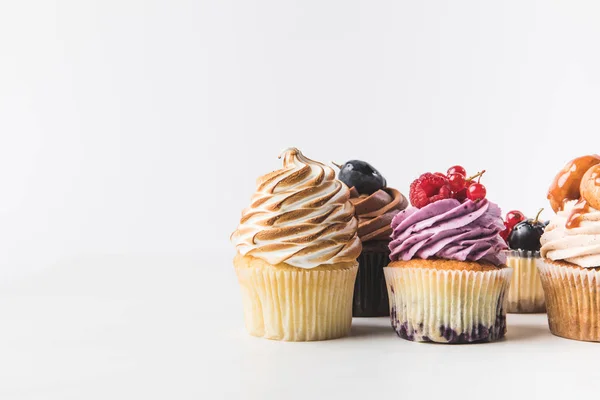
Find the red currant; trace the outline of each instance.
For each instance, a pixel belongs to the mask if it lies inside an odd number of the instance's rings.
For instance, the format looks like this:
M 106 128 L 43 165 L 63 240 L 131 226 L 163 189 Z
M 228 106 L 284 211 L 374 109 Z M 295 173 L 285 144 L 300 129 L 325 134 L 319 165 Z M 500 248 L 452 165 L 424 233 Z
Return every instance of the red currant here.
M 482 200 L 486 197 L 487 192 L 485 187 L 483 184 L 479 183 L 472 183 L 467 189 L 467 196 L 469 199 L 473 201 Z
M 462 202 L 467 199 L 467 190 L 468 189 L 464 188 L 459 191 L 454 193 L 454 198 Z
M 448 176 L 448 179 L 449 185 L 453 192 L 458 192 L 464 188 L 465 186 L 465 176 L 461 174 L 457 173 L 453 173 Z
M 449 176 L 456 173 L 463 175 L 465 178 L 466 176 L 466 171 L 464 167 L 457 165 L 448 169 L 447 174 Z
M 506 216 L 506 225 L 511 229 L 518 223 L 525 220 L 526 218 L 522 212 L 515 210 L 508 212 Z

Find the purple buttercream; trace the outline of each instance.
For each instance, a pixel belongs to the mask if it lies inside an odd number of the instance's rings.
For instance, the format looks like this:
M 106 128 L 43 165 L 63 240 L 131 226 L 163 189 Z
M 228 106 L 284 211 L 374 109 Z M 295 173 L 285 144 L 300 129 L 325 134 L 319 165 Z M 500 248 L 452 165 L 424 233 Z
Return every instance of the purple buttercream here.
M 455 199 L 444 199 L 428 205 L 420 209 L 412 207 L 402 211 L 394 217 L 391 225 L 393 230 L 392 237 L 389 247 L 391 252 L 390 257 L 391 261 L 402 260 L 407 261 L 414 258 L 426 259 L 431 258 L 451 259 L 461 261 L 488 261 L 496 265 L 503 264 L 505 260 L 500 251 L 506 248 L 506 244 L 499 234 L 505 229 L 499 206 L 485 199 L 475 202 L 468 200 L 462 203 Z

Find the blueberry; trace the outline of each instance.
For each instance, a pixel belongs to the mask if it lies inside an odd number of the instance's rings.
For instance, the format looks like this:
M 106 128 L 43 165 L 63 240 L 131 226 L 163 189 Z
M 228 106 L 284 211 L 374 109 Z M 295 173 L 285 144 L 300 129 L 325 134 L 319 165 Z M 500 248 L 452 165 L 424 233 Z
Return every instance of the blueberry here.
M 376 169 L 366 162 L 358 160 L 350 160 L 342 166 L 338 175 L 338 179 L 343 182 L 349 187 L 353 187 L 361 194 L 369 195 L 377 191 L 386 187 L 386 180 Z
M 540 239 L 545 229 L 546 225 L 543 221 L 529 219 L 521 222 L 516 225 L 508 237 L 508 244 L 511 249 L 515 249 L 535 251 L 539 251 L 541 246 Z

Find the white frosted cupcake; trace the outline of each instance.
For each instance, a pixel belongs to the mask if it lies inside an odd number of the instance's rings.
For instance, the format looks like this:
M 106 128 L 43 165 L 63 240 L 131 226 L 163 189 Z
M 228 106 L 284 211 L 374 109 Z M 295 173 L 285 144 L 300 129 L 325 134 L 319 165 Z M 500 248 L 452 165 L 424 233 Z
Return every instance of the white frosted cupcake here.
M 361 251 L 361 245 L 357 233 L 357 224 L 348 188 L 335 178 L 334 169 L 304 157 L 299 150 L 292 148 L 283 152 L 283 168 L 258 178 L 256 192 L 249 207 L 243 211 L 240 225 L 231 238 L 237 250 L 234 264 L 242 292 L 246 326 L 250 334 L 271 339 L 294 341 L 324 340 L 345 336 L 350 332 L 352 316 L 352 297 L 358 265 L 356 260 Z

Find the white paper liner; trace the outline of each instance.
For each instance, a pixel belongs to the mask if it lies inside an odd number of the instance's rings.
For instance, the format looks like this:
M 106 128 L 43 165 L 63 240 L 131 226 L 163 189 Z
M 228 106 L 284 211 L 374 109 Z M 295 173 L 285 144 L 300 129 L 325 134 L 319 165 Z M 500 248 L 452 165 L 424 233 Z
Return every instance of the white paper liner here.
M 355 280 L 358 268 L 358 263 L 348 268 L 327 270 L 295 269 L 281 269 L 271 266 L 256 267 L 250 266 L 242 259 L 234 261 L 239 282 L 241 286 L 246 328 L 251 335 L 277 340 L 292 341 L 310 341 L 331 339 L 349 335 L 352 319 L 352 300 Z
M 516 250 L 511 250 L 504 252 L 507 258 L 506 264 L 513 269 L 513 273 L 510 288 L 508 293 L 507 310 L 508 313 L 536 313 L 545 312 L 546 308 L 543 288 L 539 275 L 537 266 L 541 261 L 539 252 Z
M 583 269 L 556 264 L 542 259 L 538 266 L 543 287 L 545 292 L 548 317 L 550 331 L 557 336 L 584 341 L 600 341 L 600 271 L 593 269 Z
M 465 343 L 496 340 L 504 336 L 506 329 L 506 295 L 509 286 L 512 269 L 506 268 L 483 272 L 404 267 L 388 267 L 384 269 L 390 302 L 390 312 L 392 325 L 400 337 L 415 341 L 429 341 L 443 343 Z

